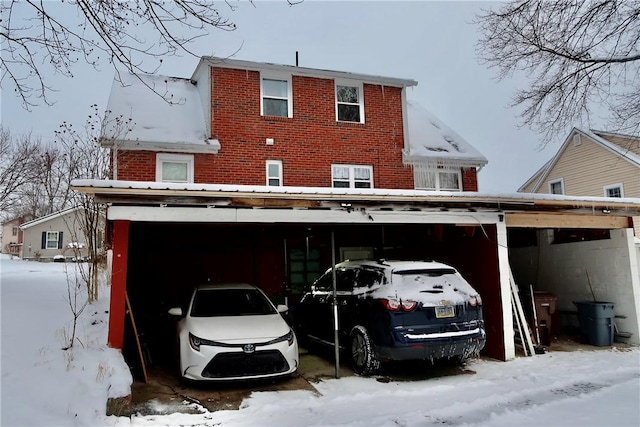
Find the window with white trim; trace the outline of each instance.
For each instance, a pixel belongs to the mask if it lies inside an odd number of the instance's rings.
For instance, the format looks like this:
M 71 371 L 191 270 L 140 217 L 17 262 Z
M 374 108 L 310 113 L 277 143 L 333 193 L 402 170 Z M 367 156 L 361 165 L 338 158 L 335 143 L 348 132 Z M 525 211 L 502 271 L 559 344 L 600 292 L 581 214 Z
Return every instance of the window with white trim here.
M 59 232 L 57 231 L 47 231 L 46 234 L 45 247 L 42 249 L 58 249 L 59 247 Z
M 18 234 L 18 227 L 13 227 L 12 230 L 12 236 L 17 236 Z
M 275 75 L 261 74 L 261 116 L 293 117 L 291 75 Z
M 156 155 L 156 181 L 161 182 L 192 183 L 194 182 L 194 156 L 192 155 L 164 154 L 161 153 Z
M 618 184 L 610 185 L 604 187 L 604 193 L 605 197 L 609 197 L 624 198 L 623 185 L 624 184 L 620 183 Z
M 282 171 L 282 161 L 276 160 L 266 160 L 266 186 L 283 186 Z
M 553 180 L 549 182 L 549 192 L 550 194 L 554 194 L 563 195 L 564 193 L 564 189 L 563 178 L 559 179 Z
M 346 165 L 336 164 L 332 166 L 332 186 L 336 188 L 373 188 L 373 175 L 371 166 L 357 165 Z
M 336 81 L 335 89 L 336 95 L 336 113 L 337 121 L 364 123 L 364 111 L 363 88 L 363 84 L 359 83 L 344 81 Z
M 416 169 L 414 173 L 415 183 L 415 188 L 420 190 L 443 191 L 461 191 L 461 181 L 462 183 L 461 171 L 457 169 L 452 169 L 440 168 L 436 169 L 432 168 L 429 168 L 421 170 Z

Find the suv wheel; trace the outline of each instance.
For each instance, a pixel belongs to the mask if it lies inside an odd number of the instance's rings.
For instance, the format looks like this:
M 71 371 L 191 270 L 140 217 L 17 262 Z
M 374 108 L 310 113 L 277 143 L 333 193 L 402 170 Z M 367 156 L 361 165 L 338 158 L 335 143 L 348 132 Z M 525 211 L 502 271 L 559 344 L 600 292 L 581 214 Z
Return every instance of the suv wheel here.
M 356 374 L 363 375 L 370 375 L 375 373 L 380 367 L 380 362 L 376 357 L 371 339 L 366 329 L 362 326 L 355 326 L 351 333 L 351 360 L 353 369 Z

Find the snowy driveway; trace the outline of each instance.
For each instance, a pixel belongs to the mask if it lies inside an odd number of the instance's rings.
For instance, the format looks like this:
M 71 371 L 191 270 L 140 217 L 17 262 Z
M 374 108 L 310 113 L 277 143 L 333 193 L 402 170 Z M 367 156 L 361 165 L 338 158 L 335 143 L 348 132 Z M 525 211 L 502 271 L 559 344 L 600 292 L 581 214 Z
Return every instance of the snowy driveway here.
M 131 379 L 123 371 L 117 351 L 106 347 L 106 298 L 89 308 L 82 317 L 80 336 L 84 342 L 71 353 L 62 351 L 62 331 L 69 327 L 70 313 L 66 297 L 66 279 L 61 264 L 42 264 L 3 259 L 0 265 L 2 322 L 2 386 L 1 425 L 6 426 L 116 425 L 287 426 L 325 426 L 334 425 L 367 426 L 634 426 L 640 425 L 640 348 L 604 348 L 571 352 L 551 351 L 546 354 L 507 362 L 475 360 L 465 366 L 469 374 L 416 380 L 380 382 L 373 378 L 352 377 L 324 380 L 314 384 L 316 389 L 254 393 L 242 403 L 239 410 L 208 411 L 196 404 L 192 405 L 197 414 L 135 415 L 130 418 L 106 417 L 104 413 L 107 396 Z

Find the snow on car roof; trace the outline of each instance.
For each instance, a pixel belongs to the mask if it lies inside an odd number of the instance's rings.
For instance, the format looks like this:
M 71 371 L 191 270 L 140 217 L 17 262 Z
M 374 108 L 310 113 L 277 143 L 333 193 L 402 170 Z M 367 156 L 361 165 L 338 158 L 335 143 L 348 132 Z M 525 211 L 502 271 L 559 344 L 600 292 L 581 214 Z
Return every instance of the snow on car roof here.
M 338 265 L 343 266 L 363 265 L 380 268 L 388 267 L 394 272 L 399 272 L 404 271 L 421 269 L 426 270 L 447 268 L 448 269 L 456 269 L 453 267 L 446 264 L 434 261 L 403 260 L 361 260 L 357 261 L 346 261 Z

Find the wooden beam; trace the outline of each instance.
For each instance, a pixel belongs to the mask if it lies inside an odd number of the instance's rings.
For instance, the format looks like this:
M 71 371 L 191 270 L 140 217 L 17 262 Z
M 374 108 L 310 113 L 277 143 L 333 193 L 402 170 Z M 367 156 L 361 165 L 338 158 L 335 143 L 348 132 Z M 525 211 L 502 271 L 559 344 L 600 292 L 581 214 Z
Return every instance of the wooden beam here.
M 126 299 L 127 271 L 129 240 L 130 221 L 114 221 L 113 226 L 113 252 L 110 293 L 111 291 L 110 302 L 109 327 L 108 334 L 108 343 L 111 348 L 122 349 L 124 345 L 125 311 Z
M 546 228 L 582 228 L 605 229 L 618 229 L 631 227 L 629 217 L 623 216 L 601 215 L 593 215 L 562 213 L 563 214 L 532 212 L 512 212 L 506 214 L 506 223 L 507 227 Z

